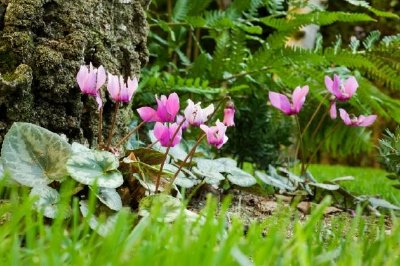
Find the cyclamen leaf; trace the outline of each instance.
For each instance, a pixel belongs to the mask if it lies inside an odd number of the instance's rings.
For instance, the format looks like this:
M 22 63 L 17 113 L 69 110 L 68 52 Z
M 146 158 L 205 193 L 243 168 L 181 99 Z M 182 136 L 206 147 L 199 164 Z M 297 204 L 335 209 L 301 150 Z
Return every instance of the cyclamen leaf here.
M 98 187 L 112 188 L 116 188 L 122 185 L 123 181 L 122 175 L 117 169 L 119 165 L 118 158 L 111 153 L 104 151 L 96 151 L 90 150 L 85 152 L 74 153 L 71 157 L 67 162 L 67 169 L 72 178 L 81 183 L 87 185 L 93 185 L 97 183 Z
M 166 222 L 173 222 L 177 218 L 180 213 L 182 209 L 182 204 L 180 200 L 169 195 L 161 194 L 156 194 L 142 199 L 139 204 L 139 215 L 143 217 L 149 216 L 151 209 L 154 205 L 158 205 L 162 206 L 162 214 L 158 217 L 164 216 L 163 221 Z
M 60 196 L 57 190 L 54 189 L 45 185 L 39 185 L 41 186 L 37 186 L 33 187 L 30 193 L 30 196 L 35 196 L 39 197 L 37 201 L 35 203 L 35 207 L 40 211 L 44 213 L 42 214 L 46 217 L 54 219 L 57 215 L 63 215 L 65 219 L 66 217 L 67 219 L 70 215 L 70 210 L 62 214 L 58 214 L 59 208 L 57 205 L 58 204 L 60 200 Z
M 308 185 L 310 185 L 321 188 L 328 190 L 336 190 L 340 188 L 340 186 L 335 184 L 331 184 L 319 183 L 308 183 Z
M 238 168 L 236 169 L 231 171 L 227 176 L 228 180 L 232 183 L 239 186 L 244 187 L 249 187 L 254 185 L 257 183 L 255 178 L 253 176 L 246 172 Z
M 112 188 L 104 188 L 100 187 L 98 192 L 96 195 L 99 200 L 108 207 L 113 210 L 118 211 L 122 209 L 122 201 L 120 196 L 116 190 Z
M 213 172 L 206 172 L 197 168 L 198 167 L 194 167 L 192 170 L 194 174 L 198 175 L 199 176 L 204 179 L 205 182 L 211 185 L 218 185 L 220 182 L 221 181 L 225 179 L 225 177 L 220 173 L 215 171 Z
M 102 223 L 98 221 L 97 217 L 94 216 L 94 215 L 90 217 L 89 221 L 88 221 L 90 228 L 97 232 L 99 235 L 104 236 L 108 235 L 115 227 L 116 222 L 117 218 L 117 214 L 116 214 L 109 217 Z M 89 210 L 88 205 L 86 201 L 80 201 L 80 210 L 82 214 L 85 219 L 89 214 Z
M 175 184 L 181 187 L 190 188 L 197 184 L 198 184 L 199 181 L 196 178 L 190 171 L 187 171 L 182 168 L 174 182 L 174 184 Z M 172 174 L 170 175 L 174 175 L 178 170 L 178 167 L 174 166 L 176 165 L 169 164 L 165 164 L 164 167 L 164 171 L 170 172 Z
M 27 123 L 15 122 L 5 136 L 1 152 L 4 169 L 8 171 L 13 179 L 19 183 L 31 187 L 48 184 L 55 180 L 62 181 L 68 174 L 65 164 L 71 154 L 71 147 L 65 139 L 58 135 L 48 130 L 33 124 Z
M 152 165 L 156 165 L 160 164 L 164 161 L 165 157 L 165 154 L 153 149 L 147 148 L 137 148 L 139 149 L 132 150 L 129 152 L 133 152 L 138 159 L 140 161 L 147 164 Z

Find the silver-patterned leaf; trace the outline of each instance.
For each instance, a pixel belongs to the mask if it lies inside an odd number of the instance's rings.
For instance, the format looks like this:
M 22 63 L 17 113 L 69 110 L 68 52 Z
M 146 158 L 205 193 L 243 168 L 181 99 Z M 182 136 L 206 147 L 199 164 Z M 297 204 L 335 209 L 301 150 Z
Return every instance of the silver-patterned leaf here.
M 87 185 L 93 185 L 97 183 L 98 187 L 112 188 L 116 188 L 122 185 L 123 181 L 122 175 L 117 169 L 119 165 L 117 157 L 111 153 L 106 151 L 100 151 L 90 150 L 86 152 L 73 153 L 67 162 L 67 168 L 68 172 L 72 178 L 81 183 Z
M 1 158 L 0 159 L 0 180 L 3 179 L 4 173 L 3 164 Z
M 340 186 L 335 184 L 331 184 L 319 183 L 309 183 L 307 184 L 313 186 L 328 190 L 336 190 L 340 188 Z
M 63 215 L 65 219 L 66 217 L 67 219 L 70 215 L 70 209 L 69 209 L 65 212 L 63 214 L 59 214 L 59 208 L 58 204 L 60 200 L 60 196 L 57 190 L 54 189 L 45 185 L 39 185 L 41 186 L 37 186 L 33 187 L 30 193 L 30 196 L 34 197 L 38 197 L 38 199 L 35 203 L 35 207 L 39 210 L 37 211 L 43 212 L 43 216 L 54 219 L 57 215 Z
M 399 211 L 400 209 L 400 207 L 393 204 L 383 199 L 378 198 L 374 197 L 364 196 L 360 196 L 359 199 L 365 201 L 365 200 L 369 201 L 369 202 L 374 209 L 379 208 L 389 209 Z
M 199 183 L 199 180 L 189 171 L 182 168 L 174 182 L 174 184 L 178 185 L 178 186 L 186 188 L 190 188 L 194 186 Z M 178 166 L 177 168 L 175 165 L 169 164 L 165 164 L 164 167 L 164 171 L 170 172 L 173 176 L 178 170 Z
M 269 175 L 260 171 L 255 171 L 255 175 L 259 180 L 265 184 L 275 187 L 281 190 L 286 191 L 284 190 L 292 191 L 296 190 L 296 187 L 292 186 L 289 181 L 288 178 L 286 182 L 283 180 L 276 178 L 271 175 Z
M 149 216 L 151 209 L 154 205 L 158 205 L 162 206 L 161 213 L 159 217 L 163 216 L 163 222 L 171 222 L 175 220 L 181 212 L 182 208 L 182 204 L 180 200 L 169 195 L 163 194 L 156 194 L 142 199 L 139 204 L 139 210 L 138 214 L 143 217 Z
M 228 180 L 232 183 L 239 186 L 244 187 L 249 187 L 254 185 L 257 183 L 255 178 L 253 176 L 246 172 L 238 168 L 234 169 L 231 169 L 230 173 L 227 176 Z
M 79 143 L 75 142 L 73 142 L 71 146 L 72 151 L 73 153 L 86 152 L 90 151 L 91 150 L 87 147 Z
M 100 187 L 97 194 L 96 195 L 99 200 L 108 207 L 113 210 L 118 211 L 122 209 L 122 201 L 120 196 L 117 191 L 113 188 L 104 188 Z
M 224 157 L 220 157 L 222 158 L 215 159 L 214 161 L 221 164 L 222 167 L 223 165 L 223 169 L 222 172 L 227 172 L 228 174 L 231 170 L 235 169 L 239 169 L 237 167 L 237 163 L 235 159 Z
M 90 228 L 97 232 L 100 235 L 104 237 L 105 236 L 109 234 L 115 227 L 116 222 L 117 218 L 117 214 L 113 214 L 115 215 L 110 216 L 103 222 L 102 223 L 98 221 L 97 216 L 96 218 L 93 214 L 88 221 Z M 89 215 L 89 210 L 88 205 L 86 201 L 80 201 L 80 210 L 84 218 L 85 216 L 85 218 Z
M 15 122 L 5 136 L 1 152 L 4 169 L 8 171 L 13 179 L 19 183 L 31 187 L 48 184 L 55 180 L 62 181 L 68 174 L 66 170 L 65 163 L 71 155 L 71 146 L 60 136 L 44 128 L 29 123 Z
M 206 172 L 199 169 L 197 167 L 193 167 L 193 170 L 192 168 L 193 173 L 204 179 L 205 182 L 211 185 L 218 185 L 220 182 L 221 181 L 225 179 L 225 178 L 221 173 L 217 172 Z

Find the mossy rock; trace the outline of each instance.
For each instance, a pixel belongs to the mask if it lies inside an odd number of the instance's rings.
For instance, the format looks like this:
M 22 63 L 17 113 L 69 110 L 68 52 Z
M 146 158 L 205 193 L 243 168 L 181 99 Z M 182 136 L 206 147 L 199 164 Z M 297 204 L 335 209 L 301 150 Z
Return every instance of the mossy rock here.
M 55 132 L 65 134 L 69 139 L 82 142 L 87 141 L 92 145 L 96 144 L 97 128 L 97 107 L 94 99 L 81 95 L 75 77 L 80 65 L 91 62 L 96 66 L 103 65 L 110 73 L 139 77 L 140 69 L 148 61 L 147 38 L 148 26 L 141 0 L 21 0 L 0 0 L 0 125 L 0 142 L 12 123 L 16 121 L 31 122 Z M 126 122 L 131 118 L 132 108 L 129 104 L 121 108 L 118 135 L 122 135 L 127 127 Z M 112 105 L 109 99 L 104 108 L 105 129 L 110 124 Z

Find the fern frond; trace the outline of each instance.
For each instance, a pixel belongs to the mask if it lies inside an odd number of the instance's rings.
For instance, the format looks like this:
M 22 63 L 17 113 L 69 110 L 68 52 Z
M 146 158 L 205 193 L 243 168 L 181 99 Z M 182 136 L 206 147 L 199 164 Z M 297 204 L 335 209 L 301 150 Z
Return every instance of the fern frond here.
M 175 21 L 180 21 L 184 19 L 187 15 L 189 11 L 188 4 L 188 0 L 177 0 L 177 1 L 174 7 L 172 15 L 172 19 Z

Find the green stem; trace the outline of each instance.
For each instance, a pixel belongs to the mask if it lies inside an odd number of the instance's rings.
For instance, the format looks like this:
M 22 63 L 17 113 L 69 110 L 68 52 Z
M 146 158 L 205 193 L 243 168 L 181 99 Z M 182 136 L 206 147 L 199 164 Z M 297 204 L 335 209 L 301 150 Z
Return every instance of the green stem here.
M 168 191 L 172 186 L 172 185 L 185 164 L 186 164 L 187 160 L 194 154 L 196 149 L 202 141 L 206 135 L 207 134 L 203 134 L 196 142 L 195 144 L 192 148 L 188 154 L 185 158 L 184 160 L 180 165 L 177 171 L 174 175 L 170 182 L 170 185 Z
M 324 143 L 324 140 L 321 140 L 319 144 L 307 162 L 305 169 L 305 171 L 307 170 L 309 166 L 316 154 L 321 148 L 323 143 Z M 333 134 L 339 126 L 340 124 L 341 123 L 337 123 L 332 130 L 324 139 L 329 139 Z
M 323 116 L 320 120 L 317 126 L 314 130 L 311 136 L 311 140 L 314 140 L 315 137 L 323 122 L 328 114 L 328 112 L 325 112 Z
M 297 150 L 296 148 L 296 153 L 295 155 L 297 159 L 298 155 L 298 148 L 300 147 L 302 159 L 301 160 L 301 175 L 303 175 L 305 171 L 304 162 L 305 158 L 304 153 L 304 149 L 302 139 L 302 133 L 298 116 L 296 114 L 295 118 L 298 129 L 299 135 L 299 144 Z
M 178 127 L 174 133 L 173 137 L 170 140 L 168 144 L 168 146 L 165 153 L 163 161 L 160 167 L 159 171 L 157 175 L 157 179 L 156 183 L 155 192 L 156 194 L 158 192 L 159 184 L 160 186 L 161 175 L 164 166 L 169 152 L 171 148 L 172 143 L 180 130 L 182 126 L 186 120 L 184 117 L 183 120 L 179 123 Z
M 122 145 L 125 141 L 129 139 L 130 136 L 141 128 L 145 123 L 145 121 L 142 121 L 140 124 L 133 129 L 118 142 L 115 147 L 117 148 Z
M 303 135 L 304 135 L 306 131 L 309 127 L 314 119 L 317 113 L 318 113 L 324 102 L 329 95 L 326 95 L 320 102 L 318 106 L 312 115 L 307 124 L 303 130 L 303 132 L 301 132 L 301 137 L 303 137 Z
M 114 112 L 112 121 L 112 125 L 110 129 L 107 142 L 106 147 L 109 148 L 111 144 L 111 142 L 114 132 L 116 121 L 117 116 L 119 108 L 119 102 L 116 102 L 114 108 Z

